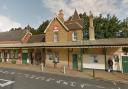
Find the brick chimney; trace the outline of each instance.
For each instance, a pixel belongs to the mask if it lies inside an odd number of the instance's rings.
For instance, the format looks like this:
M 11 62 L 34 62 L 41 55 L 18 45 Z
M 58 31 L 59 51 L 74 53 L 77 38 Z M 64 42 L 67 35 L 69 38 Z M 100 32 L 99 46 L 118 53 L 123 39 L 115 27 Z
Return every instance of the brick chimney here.
M 60 11 L 59 9 L 58 17 L 63 23 L 64 21 L 64 13 L 62 9 Z
M 91 11 L 90 10 L 89 21 L 89 40 L 95 40 L 95 35 L 93 23 L 93 15 Z

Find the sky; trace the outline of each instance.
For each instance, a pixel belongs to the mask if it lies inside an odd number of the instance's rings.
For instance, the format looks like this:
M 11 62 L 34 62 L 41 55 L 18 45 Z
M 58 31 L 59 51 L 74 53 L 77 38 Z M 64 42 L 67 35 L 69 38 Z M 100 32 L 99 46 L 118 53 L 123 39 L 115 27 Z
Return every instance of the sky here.
M 128 17 L 128 0 L 0 0 L 0 32 L 5 31 L 7 31 L 11 29 L 12 28 L 22 27 L 23 28 L 29 24 L 31 26 L 35 28 L 35 29 L 39 27 L 40 24 L 44 21 L 48 19 L 49 20 L 53 18 L 58 12 L 61 8 L 62 9 L 64 10 L 64 14 L 65 18 L 66 19 L 73 14 L 73 13 L 75 9 L 80 13 L 86 12 L 88 14 L 90 10 L 96 16 L 100 14 L 103 14 L 104 16 L 108 15 L 106 14 L 115 15 L 121 20 L 127 17 Z

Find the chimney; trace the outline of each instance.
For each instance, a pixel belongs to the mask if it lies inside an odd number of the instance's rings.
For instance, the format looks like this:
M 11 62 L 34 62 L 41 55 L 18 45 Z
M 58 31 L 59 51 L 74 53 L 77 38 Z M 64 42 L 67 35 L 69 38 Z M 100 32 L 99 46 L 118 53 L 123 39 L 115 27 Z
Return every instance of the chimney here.
M 89 21 L 89 40 L 95 40 L 95 35 L 93 23 L 93 15 L 91 11 L 90 10 Z
M 63 23 L 64 21 L 64 13 L 62 9 L 60 11 L 59 9 L 58 17 Z

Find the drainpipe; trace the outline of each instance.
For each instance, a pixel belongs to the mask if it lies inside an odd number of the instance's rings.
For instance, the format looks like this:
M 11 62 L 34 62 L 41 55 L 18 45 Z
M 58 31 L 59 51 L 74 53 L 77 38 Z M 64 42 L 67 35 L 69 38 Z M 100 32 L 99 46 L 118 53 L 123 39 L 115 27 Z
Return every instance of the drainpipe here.
M 83 72 L 83 48 L 80 48 L 80 54 L 81 66 L 81 70 L 79 71 Z
M 69 60 L 69 47 L 68 50 L 68 67 L 70 67 Z
M 107 69 L 107 48 L 104 48 L 104 52 L 105 64 L 105 72 Z

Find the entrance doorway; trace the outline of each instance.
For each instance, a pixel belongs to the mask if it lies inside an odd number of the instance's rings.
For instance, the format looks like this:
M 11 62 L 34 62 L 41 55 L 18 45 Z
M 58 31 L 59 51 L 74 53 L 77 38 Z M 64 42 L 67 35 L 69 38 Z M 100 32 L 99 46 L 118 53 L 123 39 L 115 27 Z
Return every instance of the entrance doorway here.
M 28 53 L 22 53 L 22 64 L 27 64 Z
M 72 57 L 73 58 L 72 62 L 73 66 L 72 65 L 73 69 L 74 70 L 78 70 L 78 55 L 77 54 L 73 54 Z
M 128 56 L 122 56 L 122 61 L 123 73 L 128 73 Z

